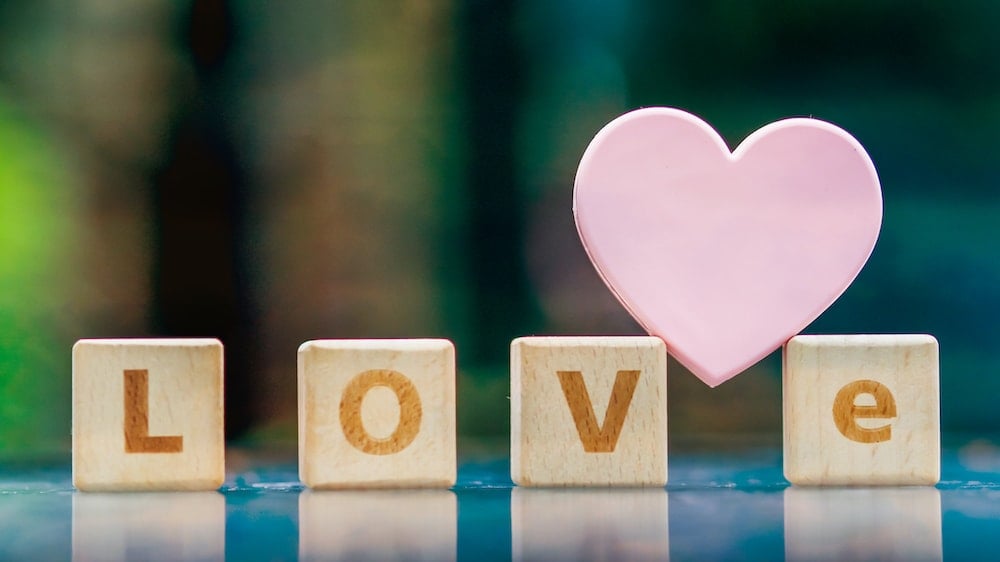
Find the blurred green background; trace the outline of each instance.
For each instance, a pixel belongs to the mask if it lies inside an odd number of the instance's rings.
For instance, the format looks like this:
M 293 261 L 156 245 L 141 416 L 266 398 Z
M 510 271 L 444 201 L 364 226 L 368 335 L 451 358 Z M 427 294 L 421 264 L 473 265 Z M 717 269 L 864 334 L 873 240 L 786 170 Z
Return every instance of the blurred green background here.
M 227 347 L 227 432 L 242 443 L 295 441 L 295 349 L 312 338 L 437 336 L 451 338 L 458 346 L 460 447 L 465 454 L 504 448 L 508 438 L 508 351 L 511 338 L 528 334 L 624 334 L 640 332 L 595 275 L 577 239 L 570 208 L 576 164 L 594 133 L 615 116 L 642 105 L 670 105 L 693 111 L 717 127 L 732 146 L 766 122 L 806 114 L 833 122 L 854 134 L 868 149 L 880 173 L 885 199 L 884 228 L 872 258 L 852 288 L 807 331 L 839 333 L 928 332 L 941 341 L 943 429 L 950 435 L 993 437 L 1000 429 L 1000 355 L 994 351 L 1000 313 L 996 131 L 1000 129 L 1000 3 L 986 0 L 939 2 L 835 0 L 430 1 L 6 0 L 0 4 L 0 457 L 69 450 L 70 345 L 81 336 L 219 336 Z M 721 440 L 780 441 L 780 364 L 775 354 L 740 377 L 712 391 L 673 363 L 669 377 L 671 441 L 695 446 Z

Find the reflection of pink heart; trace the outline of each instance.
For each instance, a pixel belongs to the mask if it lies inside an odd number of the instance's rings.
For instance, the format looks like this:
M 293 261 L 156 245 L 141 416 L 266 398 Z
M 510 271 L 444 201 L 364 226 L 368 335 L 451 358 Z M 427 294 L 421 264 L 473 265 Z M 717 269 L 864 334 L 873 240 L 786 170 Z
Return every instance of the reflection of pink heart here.
M 665 340 L 672 355 L 711 387 L 732 378 L 795 336 L 840 296 L 860 271 L 873 249 L 880 228 L 882 208 L 880 187 L 874 166 L 861 145 L 843 130 L 820 120 L 797 118 L 772 123 L 751 134 L 732 154 L 720 136 L 706 123 L 682 110 L 649 107 L 623 115 L 603 128 L 587 148 L 576 175 L 574 210 L 580 236 L 593 263 L 614 294 L 648 332 Z

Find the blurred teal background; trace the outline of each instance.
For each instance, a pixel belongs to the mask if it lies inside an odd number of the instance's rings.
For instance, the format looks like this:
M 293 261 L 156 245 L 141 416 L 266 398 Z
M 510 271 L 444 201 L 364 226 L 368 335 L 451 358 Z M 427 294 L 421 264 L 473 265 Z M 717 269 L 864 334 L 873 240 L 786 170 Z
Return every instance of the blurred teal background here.
M 304 340 L 329 337 L 447 336 L 458 348 L 460 446 L 466 454 L 505 447 L 508 439 L 508 345 L 519 335 L 640 333 L 593 272 L 577 239 L 571 212 L 572 182 L 581 153 L 599 127 L 629 109 L 650 105 L 680 106 L 711 122 L 733 146 L 756 128 L 782 117 L 812 115 L 846 128 L 867 147 L 879 171 L 885 198 L 884 230 L 870 262 L 847 293 L 807 331 L 816 333 L 928 332 L 941 342 L 943 428 L 950 436 L 993 439 L 1000 430 L 1000 356 L 994 351 L 1000 310 L 1000 209 L 995 136 L 1000 127 L 1000 4 L 989 0 L 940 2 L 835 0 L 419 1 L 264 2 L 227 0 L 8 0 L 0 4 L 0 457 L 69 451 L 70 346 L 81 337 L 172 335 L 221 337 L 227 348 L 227 430 L 234 440 L 291 443 L 295 437 L 295 349 Z M 699 446 L 723 437 L 780 441 L 780 364 L 775 355 L 713 391 L 672 363 L 669 400 L 672 443 Z

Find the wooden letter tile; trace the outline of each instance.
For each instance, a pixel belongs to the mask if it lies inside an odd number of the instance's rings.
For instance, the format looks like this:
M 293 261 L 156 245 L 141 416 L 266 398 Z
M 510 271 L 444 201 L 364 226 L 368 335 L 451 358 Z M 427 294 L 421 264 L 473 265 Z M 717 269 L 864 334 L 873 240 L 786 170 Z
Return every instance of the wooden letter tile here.
M 664 341 L 654 337 L 527 337 L 513 340 L 511 352 L 511 469 L 513 482 L 525 486 L 661 486 L 667 482 L 666 351 Z
M 224 481 L 223 345 L 216 339 L 108 339 L 103 340 L 80 340 L 73 348 L 73 479 L 75 487 L 84 491 L 171 490 L 215 490 Z
M 410 339 L 406 340 L 320 340 L 307 342 L 300 347 L 298 356 L 299 438 L 299 479 L 312 488 L 414 487 L 450 487 L 456 480 L 455 357 L 453 345 L 448 340 Z
M 787 479 L 797 485 L 933 485 L 939 480 L 940 452 L 938 346 L 934 337 L 926 335 L 834 335 L 830 336 L 796 336 L 784 348 L 783 371 L 784 472 Z

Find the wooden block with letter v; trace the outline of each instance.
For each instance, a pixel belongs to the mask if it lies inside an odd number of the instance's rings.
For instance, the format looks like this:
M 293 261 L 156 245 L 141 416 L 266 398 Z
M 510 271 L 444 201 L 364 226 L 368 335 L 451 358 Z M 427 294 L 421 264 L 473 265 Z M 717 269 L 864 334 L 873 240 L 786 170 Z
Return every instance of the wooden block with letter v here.
M 655 337 L 527 337 L 514 340 L 511 346 L 511 474 L 515 483 L 524 486 L 663 486 L 667 482 L 666 351 L 664 341 Z
M 321 488 L 449 487 L 455 483 L 457 470 L 456 447 L 455 354 L 451 341 L 438 339 L 401 339 L 397 340 L 319 340 L 303 343 L 298 352 L 299 445 L 299 477 L 308 487 Z
M 72 455 L 74 486 L 84 491 L 183 490 L 215 490 L 224 481 L 223 345 L 216 339 L 96 339 L 78 341 L 73 349 L 73 435 Z
M 932 485 L 938 482 L 940 470 L 939 374 L 937 341 L 930 335 L 826 335 L 794 337 L 785 345 L 783 359 L 784 472 L 792 484 L 807 485 Z

